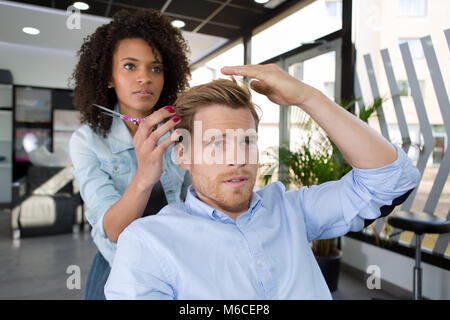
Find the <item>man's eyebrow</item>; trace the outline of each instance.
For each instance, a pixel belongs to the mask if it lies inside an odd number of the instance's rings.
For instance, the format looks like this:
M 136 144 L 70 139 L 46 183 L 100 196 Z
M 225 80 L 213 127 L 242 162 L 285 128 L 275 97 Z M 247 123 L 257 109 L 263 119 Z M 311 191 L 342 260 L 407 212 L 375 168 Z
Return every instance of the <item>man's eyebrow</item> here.
M 204 139 L 203 142 L 208 142 L 212 141 L 212 139 L 216 140 L 217 137 L 225 138 L 227 135 L 228 134 L 224 133 L 220 136 L 221 135 L 214 136 L 214 135 L 209 137 L 209 139 Z M 246 137 L 252 138 L 256 138 L 256 139 L 258 138 L 258 134 L 251 133 L 249 134 L 245 134 Z
M 214 139 L 215 142 L 216 138 L 220 137 L 223 138 L 226 136 L 226 133 L 224 133 L 220 136 L 221 135 L 215 135 L 209 136 L 209 139 L 203 139 L 203 142 L 206 143 L 212 141 Z

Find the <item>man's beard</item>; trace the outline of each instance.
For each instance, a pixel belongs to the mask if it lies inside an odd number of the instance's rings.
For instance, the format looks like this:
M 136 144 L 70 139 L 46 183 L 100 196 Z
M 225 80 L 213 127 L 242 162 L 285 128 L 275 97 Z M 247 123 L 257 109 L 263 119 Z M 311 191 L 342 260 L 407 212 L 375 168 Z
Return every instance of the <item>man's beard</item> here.
M 211 206 L 217 206 L 219 210 L 224 210 L 230 212 L 241 211 L 248 208 L 255 182 L 255 174 L 248 170 L 239 170 L 239 169 L 232 173 L 218 175 L 214 180 L 209 180 L 203 175 L 194 174 L 193 184 L 198 196 L 199 192 L 205 199 L 198 198 L 204 201 L 209 201 Z M 243 188 L 238 188 L 234 189 L 226 186 L 223 182 L 237 176 L 244 176 L 248 177 L 247 185 Z

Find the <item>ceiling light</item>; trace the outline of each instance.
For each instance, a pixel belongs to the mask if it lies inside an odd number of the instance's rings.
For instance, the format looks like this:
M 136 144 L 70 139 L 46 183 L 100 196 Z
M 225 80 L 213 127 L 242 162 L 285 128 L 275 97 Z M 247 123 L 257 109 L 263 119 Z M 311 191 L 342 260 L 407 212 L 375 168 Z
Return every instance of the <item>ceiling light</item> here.
M 185 26 L 185 22 L 181 20 L 174 20 L 171 22 L 172 26 L 173 26 L 177 28 L 183 28 Z
M 264 4 L 270 1 L 271 0 L 255 0 L 253 1 L 259 4 Z
M 25 27 L 21 30 L 25 33 L 32 35 L 36 35 L 40 33 L 40 30 L 36 29 L 38 28 L 30 27 Z
M 72 5 L 76 8 L 80 10 L 85 10 L 89 9 L 89 5 L 83 2 L 76 2 Z
M 266 5 L 263 6 L 267 8 L 273 9 L 277 7 L 286 1 L 287 0 L 273 0 L 269 1 Z

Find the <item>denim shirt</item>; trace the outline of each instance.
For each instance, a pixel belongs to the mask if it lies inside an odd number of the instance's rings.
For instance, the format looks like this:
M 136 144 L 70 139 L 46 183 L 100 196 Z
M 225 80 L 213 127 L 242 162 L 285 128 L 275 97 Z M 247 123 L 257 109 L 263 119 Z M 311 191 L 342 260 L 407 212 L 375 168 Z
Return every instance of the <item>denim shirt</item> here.
M 106 211 L 121 198 L 137 171 L 137 161 L 132 137 L 123 121 L 118 118 L 113 118 L 111 130 L 106 139 L 96 133 L 87 125 L 83 125 L 73 133 L 69 146 L 71 159 L 74 167 L 73 174 L 80 187 L 80 194 L 87 207 L 86 217 L 92 228 L 91 235 L 99 250 L 111 266 L 117 247 L 115 243 L 108 239 L 103 228 L 103 219 Z M 189 174 L 175 162 L 173 143 L 172 143 L 163 155 L 163 172 L 160 180 L 169 204 L 184 200 L 188 186 L 190 182 Z M 168 133 L 159 140 L 158 144 L 170 135 Z

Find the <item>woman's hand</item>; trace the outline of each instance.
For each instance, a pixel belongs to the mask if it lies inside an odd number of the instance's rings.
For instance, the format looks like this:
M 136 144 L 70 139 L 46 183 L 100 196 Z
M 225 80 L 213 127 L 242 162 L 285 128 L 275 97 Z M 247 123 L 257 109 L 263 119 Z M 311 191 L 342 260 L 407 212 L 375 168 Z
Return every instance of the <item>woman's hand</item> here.
M 140 124 L 133 138 L 138 168 L 134 177 L 130 182 L 122 197 L 106 211 L 103 221 L 103 227 L 107 236 L 112 241 L 116 243 L 121 232 L 133 221 L 141 217 L 147 205 L 153 187 L 158 181 L 162 175 L 163 159 L 163 154 L 178 135 L 176 132 L 173 133 L 158 144 L 159 139 L 172 129 L 179 121 L 179 117 L 176 116 L 169 120 L 158 128 L 158 124 L 170 116 L 174 116 L 175 110 L 171 107 L 166 107 L 152 113 L 145 121 Z
M 144 190 L 151 189 L 159 180 L 162 174 L 163 161 L 162 161 L 164 153 L 173 141 L 170 136 L 165 139 L 158 145 L 157 144 L 160 138 L 168 132 L 179 122 L 180 118 L 177 115 L 158 128 L 158 124 L 167 118 L 174 115 L 175 111 L 173 107 L 167 106 L 153 113 L 145 119 L 147 120 L 142 122 L 133 138 L 138 168 L 135 177 L 138 181 L 138 186 Z
M 296 79 L 285 72 L 275 64 L 269 64 L 267 65 L 257 65 L 229 66 L 223 67 L 221 70 L 224 75 L 231 75 L 244 76 L 255 79 L 250 82 L 250 87 L 257 92 L 265 95 L 273 102 L 279 105 L 286 106 L 293 105 L 300 106 L 306 103 L 311 96 L 314 95 L 317 90 Z

